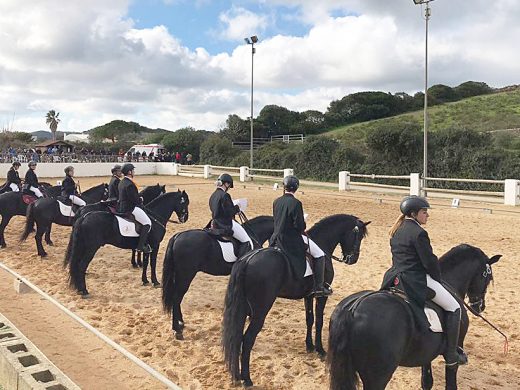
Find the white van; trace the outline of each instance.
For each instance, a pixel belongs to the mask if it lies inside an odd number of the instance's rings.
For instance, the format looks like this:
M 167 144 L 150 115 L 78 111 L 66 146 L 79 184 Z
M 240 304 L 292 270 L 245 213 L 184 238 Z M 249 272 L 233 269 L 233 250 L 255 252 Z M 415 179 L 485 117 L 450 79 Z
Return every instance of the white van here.
M 138 152 L 142 155 L 144 151 L 148 157 L 153 151 L 154 155 L 156 155 L 160 153 L 165 153 L 164 146 L 160 144 L 142 144 L 140 145 L 133 145 L 127 152 L 127 154 L 130 153 L 133 155 Z

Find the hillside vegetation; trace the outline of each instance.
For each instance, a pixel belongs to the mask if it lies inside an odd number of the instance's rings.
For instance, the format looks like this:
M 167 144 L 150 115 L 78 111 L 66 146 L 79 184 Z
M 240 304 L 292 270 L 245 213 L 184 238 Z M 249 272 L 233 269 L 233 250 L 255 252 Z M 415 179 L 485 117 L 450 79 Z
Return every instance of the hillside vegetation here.
M 429 128 L 431 132 L 452 128 L 462 128 L 469 129 L 479 132 L 516 128 L 520 127 L 520 88 L 513 91 L 472 97 L 455 102 L 438 105 L 429 108 Z M 339 127 L 323 134 L 338 139 L 342 139 L 350 143 L 363 140 L 371 131 L 384 127 L 423 126 L 423 109 L 415 112 Z

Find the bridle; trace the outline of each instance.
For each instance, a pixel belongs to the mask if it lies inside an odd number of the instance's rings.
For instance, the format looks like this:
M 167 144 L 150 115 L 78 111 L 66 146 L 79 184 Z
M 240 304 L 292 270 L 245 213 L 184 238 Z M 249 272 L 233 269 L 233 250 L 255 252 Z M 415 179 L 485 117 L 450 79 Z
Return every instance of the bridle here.
M 486 263 L 486 268 L 482 274 L 482 275 L 486 281 L 488 277 L 490 278 L 488 282 L 487 282 L 483 292 L 482 293 L 475 296 L 469 298 L 469 305 L 473 311 L 479 312 L 479 313 L 483 311 L 483 307 L 485 299 L 485 295 L 487 290 L 487 286 L 493 279 L 492 270 L 490 265 Z
M 359 226 L 356 225 L 352 230 L 351 233 L 354 234 L 354 249 L 351 253 L 347 254 L 343 252 L 342 254 L 342 258 L 338 258 L 338 257 L 334 255 L 330 255 L 332 259 L 343 263 L 350 264 L 352 258 L 357 257 L 359 256 L 360 252 L 358 243 L 359 241 L 359 235 L 361 232 Z

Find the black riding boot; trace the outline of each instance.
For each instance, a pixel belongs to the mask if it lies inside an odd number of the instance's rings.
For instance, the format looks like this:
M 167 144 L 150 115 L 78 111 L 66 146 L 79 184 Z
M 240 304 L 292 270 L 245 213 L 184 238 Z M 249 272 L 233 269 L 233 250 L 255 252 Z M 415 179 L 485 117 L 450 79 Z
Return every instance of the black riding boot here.
M 239 245 L 238 252 L 238 258 L 240 258 L 249 252 L 253 249 L 249 241 L 245 242 L 241 242 Z
M 151 253 L 152 249 L 151 251 L 150 245 L 147 242 L 148 236 L 151 229 L 151 225 L 143 225 L 140 233 L 138 246 L 137 246 L 136 250 L 139 252 L 146 253 Z
M 314 290 L 312 294 L 316 297 L 321 297 L 328 296 L 332 294 L 332 290 L 329 286 L 325 286 L 324 280 L 325 274 L 325 256 L 313 259 L 314 265 L 313 273 L 314 283 Z
M 454 312 L 445 312 L 445 328 L 447 343 L 446 347 L 445 360 L 446 366 L 463 365 L 467 364 L 468 360 L 467 356 L 461 348 L 458 348 L 459 335 L 461 318 L 461 311 L 462 310 L 458 309 Z

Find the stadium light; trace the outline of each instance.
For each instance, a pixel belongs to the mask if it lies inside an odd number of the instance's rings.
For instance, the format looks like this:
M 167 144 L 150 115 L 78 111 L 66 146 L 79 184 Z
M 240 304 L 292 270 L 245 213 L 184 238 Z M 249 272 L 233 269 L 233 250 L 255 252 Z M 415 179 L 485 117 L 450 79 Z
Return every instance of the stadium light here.
M 253 97 L 254 75 L 254 55 L 256 51 L 254 44 L 258 42 L 258 38 L 255 34 L 254 36 L 244 38 L 245 42 L 249 45 L 251 45 L 251 102 L 251 106 L 250 123 L 251 127 L 250 136 L 250 169 L 254 168 L 253 167 L 253 133 L 254 129 L 253 122 Z
M 422 184 L 424 195 L 426 195 L 426 190 L 427 184 L 426 177 L 428 177 L 427 165 L 428 159 L 428 111 L 428 97 L 427 93 L 428 87 L 428 23 L 431 16 L 431 9 L 429 5 L 432 0 L 413 0 L 415 5 L 421 5 L 425 4 L 425 67 L 424 90 L 424 128 L 423 151 L 423 182 Z

